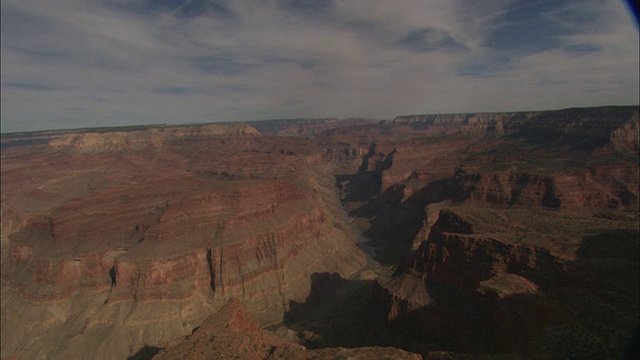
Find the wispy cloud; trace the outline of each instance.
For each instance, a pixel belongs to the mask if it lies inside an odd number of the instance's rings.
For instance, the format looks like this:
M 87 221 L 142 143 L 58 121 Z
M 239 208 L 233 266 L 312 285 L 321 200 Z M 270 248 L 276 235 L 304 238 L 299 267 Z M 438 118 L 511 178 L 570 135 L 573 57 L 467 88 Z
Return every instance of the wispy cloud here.
M 11 89 L 29 91 L 44 92 L 48 92 L 66 90 L 65 88 L 61 87 L 56 87 L 43 84 L 35 83 L 28 83 L 2 82 L 1 87 L 7 89 Z
M 542 0 L 416 1 L 349 0 L 345 1 L 268 0 L 264 1 L 157 0 L 107 1 L 59 0 L 53 3 L 42 0 L 2 0 L 2 131 L 8 131 L 77 126 L 234 120 L 278 117 L 363 116 L 386 118 L 403 113 L 489 111 L 631 103 L 638 99 L 638 33 L 622 3 L 591 0 L 582 2 Z

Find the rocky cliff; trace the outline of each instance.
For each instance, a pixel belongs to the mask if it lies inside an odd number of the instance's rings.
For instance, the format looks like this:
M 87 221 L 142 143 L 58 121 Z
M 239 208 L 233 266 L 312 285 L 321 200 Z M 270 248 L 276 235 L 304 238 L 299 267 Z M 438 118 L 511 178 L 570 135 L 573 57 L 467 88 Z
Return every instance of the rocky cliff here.
M 461 181 L 462 191 L 468 194 L 470 199 L 486 205 L 561 208 L 623 208 L 638 203 L 638 193 L 633 184 L 638 175 L 638 169 L 628 165 L 624 166 L 610 165 L 584 169 L 581 174 L 559 172 L 552 175 L 524 173 L 508 171 L 475 174 L 462 176 Z
M 499 355 L 566 358 L 573 354 L 597 359 L 619 355 L 638 316 L 638 107 L 605 107 L 541 112 L 409 116 L 389 122 L 320 120 L 168 127 L 60 131 L 2 136 L 2 357 L 49 358 L 149 358 L 164 347 L 163 357 L 222 356 L 230 351 L 251 358 L 327 358 L 413 355 L 376 346 L 395 346 L 431 358 Z M 288 341 L 258 329 L 268 325 Z M 290 341 L 315 349 L 305 350 Z
M 392 121 L 392 125 L 408 126 L 417 132 L 424 132 L 432 136 L 440 136 L 448 134 L 460 134 L 478 138 L 492 137 L 497 138 L 512 135 L 548 142 L 561 141 L 575 146 L 582 144 L 591 147 L 601 146 L 610 139 L 616 139 L 632 143 L 634 139 L 633 130 L 637 125 L 638 110 L 637 106 L 626 106 L 612 107 L 566 109 L 553 111 L 494 113 L 484 113 L 398 116 Z M 629 144 L 628 148 L 633 149 L 633 145 Z
M 92 357 L 126 357 L 144 346 L 155 346 L 189 333 L 211 312 L 232 297 L 240 299 L 252 318 L 264 325 L 280 322 L 292 299 L 300 301 L 308 294 L 313 272 L 330 271 L 349 276 L 366 262 L 345 222 L 328 168 L 320 162 L 311 168 L 307 161 L 309 150 L 299 146 L 294 153 L 282 152 L 282 142 L 263 138 L 237 125 L 223 131 L 216 126 L 186 131 L 143 130 L 131 132 L 66 134 L 31 152 L 3 152 L 3 214 L 3 260 L 2 264 L 3 318 L 3 353 L 27 356 L 77 357 L 90 351 Z M 44 322 L 35 330 L 29 330 L 40 313 Z M 29 339 L 10 335 L 31 332 Z
M 407 352 L 399 349 L 380 347 L 366 347 L 353 349 L 337 348 L 329 348 L 318 350 L 308 350 L 301 346 L 264 331 L 254 322 L 247 318 L 240 302 L 233 298 L 216 313 L 210 315 L 194 333 L 183 341 L 165 350 L 161 350 L 153 359 L 158 360 L 181 359 L 187 358 L 196 359 L 234 359 L 238 358 L 247 359 L 379 359 L 422 359 L 420 355 Z
M 414 339 L 410 345 L 388 334 L 391 343 L 434 358 L 438 356 L 464 357 L 461 353 L 561 358 L 573 353 L 588 357 L 614 357 L 623 353 L 637 317 L 637 270 L 637 252 L 638 196 L 637 107 L 590 108 L 546 112 L 415 116 L 396 118 L 384 131 L 388 136 L 370 136 L 376 145 L 363 172 L 340 177 L 343 202 L 362 231 L 368 235 L 382 265 L 397 266 L 392 274 L 378 276 L 371 301 L 387 315 L 387 326 Z M 411 129 L 411 136 L 395 134 L 393 128 Z M 393 161 L 390 167 L 380 167 L 392 151 Z M 604 306 L 612 310 L 607 320 L 598 309 Z M 363 191 L 368 186 L 375 190 Z
M 224 137 L 242 137 L 259 135 L 259 131 L 248 125 L 242 124 L 206 125 L 184 127 L 153 127 L 137 130 L 120 130 L 106 128 L 99 132 L 89 131 L 64 133 L 48 142 L 49 147 L 54 151 L 69 148 L 76 152 L 91 154 L 106 152 L 129 151 L 146 149 L 151 150 L 174 142 L 193 141 Z
M 554 358 L 576 353 L 588 357 L 614 357 L 624 352 L 636 320 L 637 306 L 628 307 L 638 299 L 637 282 L 637 251 L 637 227 L 631 222 L 543 211 L 484 209 L 465 206 L 458 206 L 441 211 L 426 240 L 400 265 L 393 276 L 379 278 L 376 298 L 386 304 L 390 321 L 401 325 L 410 333 L 422 333 L 425 343 L 447 339 L 456 343 L 456 351 L 478 353 L 525 354 Z M 606 315 L 597 310 L 604 306 L 612 311 Z

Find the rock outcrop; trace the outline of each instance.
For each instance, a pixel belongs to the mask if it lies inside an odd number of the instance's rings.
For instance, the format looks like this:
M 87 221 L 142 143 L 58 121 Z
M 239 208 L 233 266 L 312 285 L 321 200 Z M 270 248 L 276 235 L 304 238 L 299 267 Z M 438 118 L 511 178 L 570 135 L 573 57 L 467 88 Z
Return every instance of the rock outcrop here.
M 327 163 L 308 165 L 309 150 L 299 146 L 293 154 L 281 152 L 282 142 L 261 137 L 238 126 L 223 131 L 216 128 L 201 127 L 191 131 L 170 131 L 151 129 L 128 132 L 71 134 L 72 141 L 64 144 L 55 140 L 31 153 L 3 157 L 3 216 L 3 241 L 2 282 L 3 300 L 10 306 L 3 306 L 3 353 L 32 357 L 45 353 L 52 357 L 79 357 L 81 351 L 92 356 L 127 357 L 141 348 L 157 346 L 188 333 L 211 312 L 233 297 L 240 299 L 252 318 L 264 325 L 280 322 L 291 301 L 306 298 L 313 272 L 331 271 L 347 276 L 363 267 L 366 256 L 355 246 L 356 238 L 345 221 Z M 44 314 L 45 321 L 27 340 L 9 334 L 29 332 L 35 314 Z M 156 144 L 150 152 L 148 144 Z
M 579 108 L 550 111 L 494 113 L 426 115 L 397 116 L 391 124 L 410 126 L 414 131 L 424 133 L 430 136 L 441 136 L 451 134 L 457 134 L 469 136 L 475 138 L 498 138 L 511 135 L 550 143 L 560 142 L 584 149 L 593 149 L 604 145 L 610 139 L 626 139 L 632 143 L 635 137 L 632 133 L 633 128 L 637 126 L 638 108 L 631 106 L 611 107 L 596 108 Z M 631 150 L 635 147 L 630 143 L 626 148 Z
M 479 208 L 465 205 L 442 209 L 424 242 L 404 260 L 392 277 L 379 277 L 377 298 L 386 305 L 389 320 L 411 333 L 421 333 L 425 342 L 441 339 L 456 342 L 457 351 L 477 353 L 525 354 L 547 357 L 562 357 L 570 351 L 607 357 L 622 353 L 633 328 L 635 310 L 628 312 L 627 306 L 639 298 L 636 291 L 621 290 L 636 288 L 633 284 L 637 280 L 637 256 L 624 254 L 637 247 L 637 228 L 633 223 L 543 210 L 510 210 Z M 594 344 L 582 344 L 580 349 L 561 350 L 547 334 L 569 326 L 574 333 L 565 335 L 564 341 L 572 342 L 582 335 Z M 618 324 L 614 335 L 607 333 L 597 309 L 602 306 L 610 306 L 612 312 L 606 322 Z M 609 253 L 585 255 L 585 248 L 593 246 L 604 248 L 609 246 L 622 247 Z M 611 338 L 609 347 L 597 348 L 604 338 Z M 582 278 L 586 274 L 602 271 L 609 275 L 602 276 L 587 275 L 590 280 Z M 575 296 L 589 297 L 590 304 L 581 303 Z M 598 324 L 586 334 L 584 327 L 588 324 Z M 619 243 L 606 243 L 615 237 Z
M 620 356 L 638 317 L 640 296 L 638 273 L 638 106 L 513 113 L 408 116 L 388 122 L 325 119 L 188 126 L 171 126 L 2 134 L 2 358 L 39 358 L 216 357 L 271 358 L 415 358 L 397 347 L 435 359 L 491 356 L 557 358 L 603 358 Z M 259 329 L 269 326 L 275 334 Z
M 254 359 L 258 360 L 265 359 L 370 359 L 422 359 L 420 355 L 411 353 L 398 349 L 383 347 L 366 347 L 353 349 L 337 348 L 328 348 L 316 350 L 307 350 L 302 346 L 278 337 L 268 332 L 264 331 L 244 314 L 241 303 L 233 298 L 216 313 L 210 315 L 194 333 L 182 342 L 160 352 L 152 358 L 155 360 L 188 359 Z
M 131 151 L 146 149 L 151 150 L 176 142 L 195 141 L 224 137 L 238 137 L 255 136 L 260 134 L 257 130 L 246 124 L 206 125 L 184 127 L 169 127 L 149 128 L 138 130 L 121 130 L 105 128 L 102 132 L 87 131 L 81 132 L 70 132 L 49 141 L 48 145 L 53 151 L 67 149 L 73 149 L 73 151 L 88 154 L 93 154 L 106 152 Z
M 383 264 L 398 264 L 394 273 L 377 277 L 373 300 L 386 312 L 388 326 L 414 338 L 412 346 L 396 339 L 394 344 L 422 353 L 427 358 L 501 355 L 561 358 L 572 352 L 589 357 L 616 357 L 623 353 L 637 318 L 638 287 L 632 284 L 637 278 L 637 257 L 625 253 L 637 253 L 638 162 L 636 132 L 638 107 L 571 109 L 553 112 L 419 116 L 399 117 L 389 126 L 388 137 L 373 138 L 378 156 L 373 162 L 380 165 L 384 154 L 396 149 L 391 167 L 382 172 L 378 192 L 363 192 L 364 184 L 375 181 L 376 165 L 368 166 L 364 175 L 342 176 L 342 199 L 362 231 L 371 238 Z M 392 135 L 394 126 L 412 129 L 413 137 L 404 142 Z M 572 350 L 563 349 L 549 334 L 560 334 Z M 604 306 L 613 311 L 606 321 L 600 314 Z M 598 247 L 601 253 L 586 255 L 585 248 Z M 393 258 L 384 258 L 394 251 L 398 254 Z M 608 275 L 594 276 L 602 271 Z
M 623 208 L 638 202 L 638 192 L 635 188 L 634 183 L 638 169 L 630 166 L 619 166 L 612 165 L 584 169 L 582 174 L 558 173 L 551 175 L 535 174 L 506 171 L 481 174 L 467 175 L 461 177 L 462 191 L 468 194 L 469 198 L 484 205 L 559 208 Z

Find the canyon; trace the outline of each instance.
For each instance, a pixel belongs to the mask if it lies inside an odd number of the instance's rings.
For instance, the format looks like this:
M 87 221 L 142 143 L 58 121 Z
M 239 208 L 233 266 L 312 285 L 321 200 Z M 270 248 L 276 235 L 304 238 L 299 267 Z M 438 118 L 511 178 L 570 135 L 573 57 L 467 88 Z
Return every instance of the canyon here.
M 2 134 L 2 358 L 113 358 L 136 359 L 211 358 L 284 359 L 357 358 L 367 359 L 562 358 L 619 358 L 629 351 L 629 342 L 639 325 L 639 114 L 637 105 L 530 112 L 398 116 L 390 121 L 359 119 L 303 119 L 196 125 L 90 129 Z

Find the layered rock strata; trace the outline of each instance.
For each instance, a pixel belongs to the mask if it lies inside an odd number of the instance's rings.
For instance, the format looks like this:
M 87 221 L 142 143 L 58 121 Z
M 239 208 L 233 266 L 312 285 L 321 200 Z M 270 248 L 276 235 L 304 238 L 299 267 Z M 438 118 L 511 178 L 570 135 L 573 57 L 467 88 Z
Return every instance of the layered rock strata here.
M 600 358 L 619 354 L 638 313 L 637 207 L 638 203 L 638 107 L 607 107 L 544 112 L 401 116 L 390 122 L 318 120 L 263 122 L 255 126 L 222 124 L 185 127 L 149 127 L 14 134 L 2 137 L 2 357 L 99 358 L 148 357 L 161 348 L 177 357 L 208 344 L 210 325 L 194 332 L 187 347 L 176 345 L 231 298 L 238 298 L 251 320 L 246 320 L 234 301 L 222 313 L 241 320 L 213 320 L 214 328 L 228 326 L 241 340 L 229 339 L 233 351 L 241 347 L 247 357 L 318 357 L 404 355 L 392 349 L 370 348 L 363 352 L 337 348 L 308 352 L 291 344 L 273 349 L 271 335 L 260 332 L 252 320 L 263 326 L 285 321 L 283 332 L 310 346 L 394 345 L 434 358 L 490 354 L 566 358 L 574 347 L 582 357 Z M 362 246 L 380 261 L 367 260 L 354 244 L 362 241 L 343 210 L 371 241 Z M 295 324 L 296 313 L 312 311 Z
M 637 263 L 637 255 L 638 185 L 637 106 L 524 113 L 444 115 L 399 117 L 384 130 L 388 136 L 370 136 L 376 145 L 363 172 L 341 177 L 342 200 L 357 224 L 371 239 L 383 264 L 395 264 L 383 257 L 396 250 L 400 259 L 394 274 L 378 277 L 374 300 L 387 313 L 388 326 L 414 337 L 413 346 L 396 339 L 398 345 L 421 352 L 429 358 L 469 356 L 453 352 L 515 356 L 565 357 L 573 351 L 588 357 L 620 357 L 632 332 L 638 311 Z M 379 181 L 378 191 L 362 192 L 363 185 Z M 389 153 L 394 153 L 392 166 L 380 170 Z M 604 306 L 612 311 L 609 320 L 600 315 Z M 562 340 L 578 348 L 561 348 Z M 549 334 L 561 334 L 561 340 L 553 340 Z M 401 141 L 399 134 L 412 133 Z
M 144 346 L 155 346 L 187 334 L 211 312 L 233 297 L 240 299 L 252 318 L 264 325 L 280 322 L 291 300 L 302 301 L 309 292 L 311 274 L 327 270 L 349 276 L 366 262 L 346 224 L 329 174 L 322 164 L 308 165 L 309 151 L 302 148 L 291 154 L 280 151 L 281 142 L 262 139 L 245 128 L 241 131 L 212 132 L 204 129 L 157 138 L 155 129 L 126 133 L 72 134 L 73 141 L 54 140 L 30 153 L 3 153 L 3 214 L 9 214 L 3 233 L 2 289 L 3 293 L 3 354 L 37 357 L 43 354 L 52 357 L 127 357 Z M 11 334 L 32 333 L 28 340 Z M 41 326 L 34 330 L 34 319 L 42 319 Z M 147 151 L 150 143 L 155 143 L 153 152 Z
M 426 239 L 402 263 L 392 277 L 379 277 L 377 297 L 386 305 L 389 320 L 422 334 L 426 343 L 446 339 L 454 341 L 456 350 L 462 352 L 532 355 L 547 357 L 561 357 L 571 352 L 604 356 L 623 353 L 633 329 L 638 306 L 631 306 L 638 298 L 637 254 L 630 254 L 637 245 L 638 231 L 632 222 L 546 210 L 510 210 L 478 208 L 466 204 L 441 210 Z M 564 335 L 563 340 L 574 344 L 581 336 L 594 344 L 580 344 L 580 349 L 564 350 L 547 334 L 570 327 L 574 333 Z M 604 321 L 597 309 L 603 306 L 610 307 L 611 313 Z M 616 325 L 615 335 L 609 333 L 603 322 Z M 599 344 L 608 336 L 610 343 L 607 348 L 598 348 Z M 575 296 L 589 298 L 589 303 L 582 303 Z M 588 324 L 596 324 L 587 332 Z M 592 254 L 594 248 L 602 249 Z M 607 273 L 601 276 L 594 273 Z
M 422 359 L 420 355 L 407 352 L 399 349 L 379 347 L 366 347 L 353 349 L 339 348 L 329 348 L 317 350 L 308 350 L 301 346 L 261 330 L 258 325 L 246 316 L 239 301 L 233 298 L 216 313 L 210 315 L 194 333 L 182 342 L 158 353 L 153 359 L 158 360 L 181 359 L 187 358 L 194 359 L 233 359 L 237 358 L 248 359 L 321 359 Z

